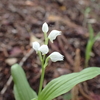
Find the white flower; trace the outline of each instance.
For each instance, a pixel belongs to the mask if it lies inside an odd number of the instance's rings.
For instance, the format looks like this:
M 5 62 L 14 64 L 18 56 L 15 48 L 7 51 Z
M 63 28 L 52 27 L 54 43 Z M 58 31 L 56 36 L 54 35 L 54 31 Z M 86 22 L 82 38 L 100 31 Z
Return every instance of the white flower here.
M 41 45 L 37 42 L 33 42 L 32 45 L 33 49 L 37 52 L 38 51 L 42 52 L 43 55 L 48 53 L 49 51 L 49 49 L 47 45 L 45 45 L 39 46 Z
M 42 31 L 45 33 L 47 33 L 49 29 L 48 24 L 45 22 L 42 26 Z
M 48 37 L 53 44 L 53 40 L 55 40 L 58 35 L 61 35 L 61 31 L 53 30 L 52 30 L 49 35 Z
M 34 42 L 33 41 L 32 46 L 35 51 L 38 51 L 39 47 L 40 49 L 40 44 L 38 42 Z
M 49 56 L 52 62 L 53 61 L 54 62 L 59 61 L 63 61 L 64 57 L 63 55 L 62 55 L 58 52 L 54 52 L 49 55 Z
M 48 53 L 49 51 L 49 49 L 47 45 L 42 45 L 38 50 L 42 52 L 43 55 Z

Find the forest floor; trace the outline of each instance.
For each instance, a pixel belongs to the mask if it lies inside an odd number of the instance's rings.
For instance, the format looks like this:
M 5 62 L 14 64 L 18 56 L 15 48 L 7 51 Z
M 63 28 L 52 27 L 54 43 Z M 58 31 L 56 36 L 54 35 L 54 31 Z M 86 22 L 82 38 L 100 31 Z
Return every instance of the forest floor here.
M 6 85 L 11 74 L 10 71 L 11 66 L 15 63 L 20 63 L 24 69 L 26 73 L 27 78 L 31 86 L 34 90 L 38 91 L 39 81 L 41 70 L 39 59 L 34 51 L 32 50 L 31 43 L 37 40 L 38 41 L 42 42 L 44 38 L 43 39 L 43 34 L 41 28 L 43 23 L 46 22 L 48 23 L 50 30 L 54 29 L 62 31 L 62 35 L 58 37 L 57 38 L 54 42 L 54 44 L 50 43 L 49 42 L 50 52 L 57 51 L 64 55 L 64 61 L 62 62 L 58 62 L 54 63 L 50 62 L 46 70 L 45 78 L 44 82 L 44 86 L 51 80 L 62 75 L 74 72 L 79 71 L 85 68 L 85 53 L 86 45 L 88 41 L 89 37 L 88 23 L 92 24 L 92 26 L 94 30 L 94 35 L 96 35 L 99 31 L 100 33 L 100 1 L 98 0 L 0 0 L 0 89 L 1 93 L 0 96 L 0 100 L 16 100 L 14 99 L 13 90 L 13 82 L 7 86 Z M 69 100 L 68 97 L 71 93 L 77 97 L 78 98 L 74 100 L 100 100 L 100 76 L 98 76 L 92 80 L 86 81 L 86 85 L 82 84 L 81 83 L 81 87 L 76 86 L 74 89 L 76 91 L 79 91 L 79 93 L 75 95 L 75 92 L 73 94 L 73 90 L 68 93 L 57 98 L 54 100 Z M 95 66 L 100 67 L 100 41 L 96 41 L 93 46 L 91 58 L 89 62 L 89 66 Z M 84 87 L 85 85 L 86 89 Z M 7 90 L 5 91 L 2 90 Z

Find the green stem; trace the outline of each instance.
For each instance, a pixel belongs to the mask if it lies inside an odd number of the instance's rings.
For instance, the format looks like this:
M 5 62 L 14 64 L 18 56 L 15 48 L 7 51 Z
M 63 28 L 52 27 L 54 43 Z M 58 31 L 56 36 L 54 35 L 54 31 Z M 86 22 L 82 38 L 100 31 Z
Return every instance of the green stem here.
M 40 80 L 39 90 L 38 95 L 41 93 L 43 83 L 44 77 L 45 69 L 42 65 L 42 72 Z
M 42 74 L 41 75 L 39 88 L 38 94 L 39 96 L 42 90 L 43 83 L 44 79 L 45 69 L 48 63 L 49 57 L 47 59 L 45 57 L 47 56 L 45 55 L 42 57 L 41 53 L 39 51 L 39 57 L 41 61 L 42 67 Z M 45 41 L 45 45 L 48 45 L 48 40 L 47 33 L 44 33 Z M 44 60 L 46 59 L 46 61 Z
M 45 41 L 46 46 L 48 44 L 48 40 L 47 33 L 44 33 Z
M 40 50 L 38 53 L 42 66 L 43 66 L 43 60 Z
M 48 66 L 48 62 L 50 58 L 50 57 L 47 57 L 46 59 L 43 67 L 46 68 L 47 64 Z
M 48 56 L 45 61 L 45 63 L 41 62 L 43 63 L 42 70 L 42 72 L 40 80 L 39 90 L 38 95 L 41 93 L 43 84 L 44 79 L 45 69 L 48 64 L 48 62 L 50 58 Z
M 85 61 L 85 67 L 88 67 L 88 61 Z
M 46 55 L 43 55 L 43 65 L 45 62 Z

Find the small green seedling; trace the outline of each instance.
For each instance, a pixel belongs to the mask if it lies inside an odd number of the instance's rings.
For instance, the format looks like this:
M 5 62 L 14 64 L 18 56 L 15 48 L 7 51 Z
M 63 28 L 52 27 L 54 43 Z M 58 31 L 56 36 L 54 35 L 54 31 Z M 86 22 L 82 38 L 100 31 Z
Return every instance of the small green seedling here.
M 86 8 L 83 12 L 84 18 L 83 23 L 83 25 L 85 28 L 88 21 L 89 13 L 90 13 L 92 9 L 90 7 L 86 7 Z
M 63 97 L 64 100 L 71 100 L 72 96 L 72 94 L 70 93 L 66 93 L 68 94 L 64 94 Z
M 85 17 L 87 17 L 90 12 L 91 12 L 91 8 L 89 7 L 87 7 L 84 12 Z
M 90 59 L 91 55 L 91 53 L 93 45 L 98 38 L 100 38 L 100 33 L 98 33 L 95 37 L 94 35 L 94 31 L 90 23 L 88 27 L 89 29 L 89 38 L 88 42 L 86 46 L 85 57 L 85 67 L 88 67 L 88 63 Z
M 93 78 L 100 74 L 100 68 L 96 67 L 92 67 L 88 68 L 85 69 L 80 72 L 72 73 L 67 75 L 63 75 L 59 77 L 54 79 L 47 84 L 44 88 L 42 88 L 44 79 L 45 70 L 48 64 L 49 60 L 51 60 L 53 62 L 59 61 L 63 61 L 64 58 L 65 57 L 58 52 L 54 52 L 49 55 L 50 56 L 45 55 L 49 52 L 48 43 L 49 39 L 53 44 L 53 42 L 59 34 L 60 36 L 61 34 L 61 32 L 56 30 L 51 31 L 49 35 L 47 37 L 48 28 L 49 30 L 47 23 L 44 23 L 42 27 L 42 30 L 44 33 L 45 40 L 43 45 L 41 47 L 40 44 L 37 42 L 33 42 L 32 48 L 33 47 L 34 51 L 35 50 L 39 57 L 41 62 L 41 67 L 42 71 L 40 81 L 39 90 L 37 94 L 30 86 L 26 78 L 25 73 L 21 66 L 20 66 L 17 64 L 13 65 L 11 68 L 11 72 L 14 83 L 14 91 L 15 99 L 18 100 L 51 100 L 61 95 L 66 93 L 72 89 L 73 87 L 79 83 L 80 83 Z

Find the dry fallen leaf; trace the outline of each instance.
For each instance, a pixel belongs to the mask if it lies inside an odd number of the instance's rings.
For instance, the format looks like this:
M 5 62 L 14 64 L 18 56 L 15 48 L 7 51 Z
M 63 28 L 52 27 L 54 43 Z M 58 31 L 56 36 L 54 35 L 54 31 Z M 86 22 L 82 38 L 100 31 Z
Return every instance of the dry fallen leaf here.
M 36 41 L 40 43 L 40 44 L 44 43 L 40 40 L 42 39 L 39 39 L 32 34 L 30 34 L 30 44 L 32 47 L 32 42 L 35 42 Z
M 6 63 L 11 66 L 11 65 L 15 64 L 18 60 L 17 58 L 9 58 L 5 60 Z
M 24 3 L 28 6 L 33 6 L 35 4 L 31 1 L 28 0 Z

